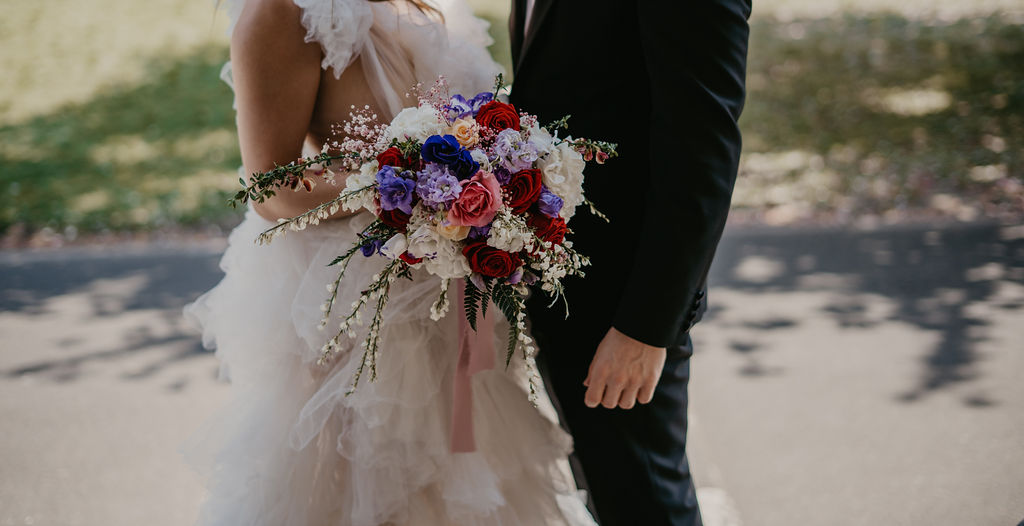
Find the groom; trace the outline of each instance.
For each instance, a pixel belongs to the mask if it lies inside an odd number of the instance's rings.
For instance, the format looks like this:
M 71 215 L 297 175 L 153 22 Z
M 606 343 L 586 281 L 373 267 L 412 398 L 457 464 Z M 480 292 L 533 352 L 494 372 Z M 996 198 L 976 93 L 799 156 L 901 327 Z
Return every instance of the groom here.
M 549 308 L 545 297 L 532 297 L 528 308 L 551 390 L 575 439 L 576 453 L 602 526 L 699 525 L 701 521 L 685 450 L 687 395 L 691 343 L 688 332 L 706 310 L 706 276 L 725 223 L 737 170 L 741 143 L 737 121 L 743 105 L 750 0 L 513 0 L 510 28 L 515 77 L 511 100 L 548 123 L 568 113 L 571 134 L 618 143 L 620 157 L 587 169 L 586 194 L 612 221 L 607 224 L 580 207 L 570 224 L 576 249 L 593 260 L 585 279 L 566 283 L 571 315 L 566 321 L 561 305 Z

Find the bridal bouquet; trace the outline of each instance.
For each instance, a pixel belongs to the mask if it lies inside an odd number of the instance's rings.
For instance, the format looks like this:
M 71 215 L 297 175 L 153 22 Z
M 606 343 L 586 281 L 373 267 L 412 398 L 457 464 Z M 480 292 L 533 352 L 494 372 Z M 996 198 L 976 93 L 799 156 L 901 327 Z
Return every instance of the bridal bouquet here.
M 600 215 L 583 195 L 584 163 L 592 160 L 601 163 L 617 154 L 613 143 L 557 136 L 569 117 L 542 127 L 535 117 L 496 99 L 504 83 L 499 75 L 494 92 L 484 92 L 467 99 L 461 95 L 448 96 L 444 79 L 419 98 L 418 106 L 403 109 L 388 125 L 379 125 L 368 107 L 357 111 L 341 127 L 344 139 L 327 144 L 322 153 L 255 176 L 235 197 L 235 202 L 262 201 L 281 189 L 311 189 L 316 180 L 308 174 L 324 175 L 332 184 L 336 166 L 350 173 L 337 197 L 262 233 L 257 241 L 263 243 L 290 230 L 302 230 L 341 210 L 367 210 L 377 218 L 359 234 L 358 241 L 330 264 L 340 266 L 337 279 L 329 286 L 321 328 L 328 324 L 347 264 L 358 254 L 389 260 L 342 319 L 337 333 L 322 349 L 320 364 L 340 349 L 340 337 L 355 337 L 354 324 L 360 324 L 362 310 L 370 303 L 375 310 L 363 345 L 364 357 L 353 381 L 353 388 L 367 366 L 375 378 L 382 317 L 392 283 L 399 278 L 412 278 L 411 270 L 421 268 L 442 279 L 438 298 L 431 309 L 431 318 L 438 321 L 448 312 L 450 280 L 464 279 L 464 314 L 473 330 L 492 302 L 510 321 L 506 365 L 517 349 L 523 350 L 528 368 L 534 369 L 532 340 L 525 334 L 525 299 L 531 287 L 540 288 L 557 301 L 562 293 L 562 277 L 582 274 L 589 259 L 573 250 L 567 223 L 579 205 L 587 205 L 593 213 Z

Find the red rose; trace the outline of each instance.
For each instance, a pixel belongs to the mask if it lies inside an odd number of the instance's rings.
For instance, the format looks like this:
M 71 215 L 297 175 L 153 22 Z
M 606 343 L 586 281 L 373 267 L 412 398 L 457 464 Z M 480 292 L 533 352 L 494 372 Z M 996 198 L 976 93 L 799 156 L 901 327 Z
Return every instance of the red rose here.
M 418 258 L 414 257 L 407 252 L 403 252 L 399 257 L 399 259 L 410 265 L 414 265 L 423 261 L 423 258 Z
M 562 244 L 568 229 L 563 218 L 559 217 L 552 218 L 540 213 L 533 213 L 527 221 L 528 226 L 534 229 L 536 235 L 546 242 L 551 242 L 557 245 Z
M 381 221 L 385 224 L 401 231 L 405 231 L 406 227 L 410 220 L 410 215 L 405 213 L 398 209 L 391 210 L 379 210 L 377 215 Z
M 542 175 L 540 170 L 534 169 L 530 169 L 517 172 L 511 175 L 509 182 L 503 188 L 506 204 L 513 209 L 513 213 L 520 214 L 525 212 L 539 199 L 542 188 Z
M 406 160 L 402 155 L 400 150 L 396 147 L 390 147 L 377 156 L 379 167 L 390 166 L 401 168 L 406 165 Z
M 469 262 L 471 270 L 484 276 L 502 278 L 507 277 L 523 264 L 518 254 L 510 253 L 487 245 L 485 241 L 477 241 L 466 245 L 463 249 L 463 253 Z
M 513 105 L 496 101 L 492 101 L 483 105 L 478 112 L 475 118 L 480 125 L 498 131 L 510 128 L 520 131 L 520 121 L 518 112 Z

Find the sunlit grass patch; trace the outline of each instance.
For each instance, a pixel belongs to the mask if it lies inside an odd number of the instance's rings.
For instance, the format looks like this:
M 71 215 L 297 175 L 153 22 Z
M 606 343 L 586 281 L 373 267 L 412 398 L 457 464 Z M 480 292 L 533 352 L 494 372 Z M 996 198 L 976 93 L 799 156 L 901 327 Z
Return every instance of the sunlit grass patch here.
M 810 216 L 817 212 L 837 212 L 848 217 L 922 208 L 936 210 L 934 195 L 956 196 L 958 217 L 976 218 L 984 215 L 1024 212 L 1024 68 L 1024 28 L 1014 17 L 998 13 L 948 21 L 940 17 L 871 12 L 856 14 L 839 12 L 829 17 L 813 18 L 758 16 L 752 23 L 748 81 L 748 101 L 741 122 L 746 142 L 734 206 L 753 210 L 780 207 L 800 211 L 792 216 Z M 938 211 L 949 212 L 948 199 L 943 204 Z M 813 12 L 810 6 L 789 1 Z

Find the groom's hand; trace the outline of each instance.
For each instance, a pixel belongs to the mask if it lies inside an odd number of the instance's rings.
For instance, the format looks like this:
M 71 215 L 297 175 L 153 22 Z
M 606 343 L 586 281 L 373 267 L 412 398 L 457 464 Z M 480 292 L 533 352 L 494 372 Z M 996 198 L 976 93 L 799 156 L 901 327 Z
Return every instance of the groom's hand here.
M 666 360 L 666 349 L 647 345 L 620 332 L 613 327 L 608 332 L 599 345 L 590 366 L 584 385 L 588 387 L 585 396 L 585 404 L 593 409 L 599 405 L 609 409 L 616 408 L 631 409 L 637 401 L 643 404 L 648 403 L 652 398 Z

